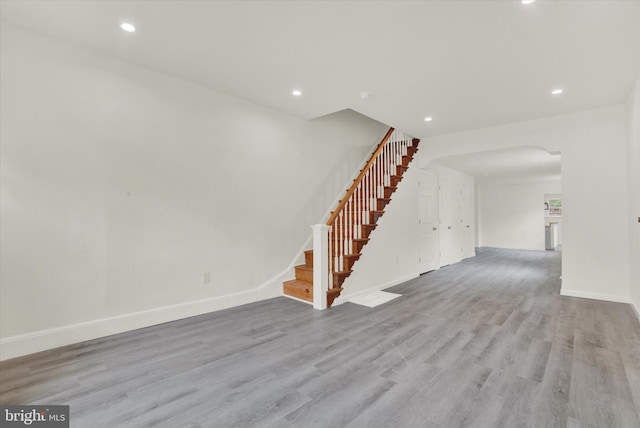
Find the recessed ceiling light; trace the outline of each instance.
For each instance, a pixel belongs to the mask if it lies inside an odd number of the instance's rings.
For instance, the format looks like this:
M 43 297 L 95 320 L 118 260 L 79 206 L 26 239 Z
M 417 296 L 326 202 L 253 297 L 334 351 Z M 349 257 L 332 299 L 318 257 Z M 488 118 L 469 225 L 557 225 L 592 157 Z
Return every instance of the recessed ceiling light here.
M 292 93 L 292 95 L 297 96 L 301 96 L 302 94 L 303 93 L 299 90 L 293 90 Z
M 563 93 L 563 89 L 561 89 L 557 88 L 559 89 L 555 89 L 550 93 L 553 95 L 559 95 Z
M 429 122 L 433 120 L 432 117 L 426 117 L 424 120 L 427 122 Z
M 134 26 L 132 24 L 128 23 L 122 23 L 120 26 L 122 30 L 126 31 L 127 32 L 135 32 L 136 30 Z
M 522 0 L 521 3 L 525 5 L 531 4 L 532 3 L 536 1 L 534 0 Z

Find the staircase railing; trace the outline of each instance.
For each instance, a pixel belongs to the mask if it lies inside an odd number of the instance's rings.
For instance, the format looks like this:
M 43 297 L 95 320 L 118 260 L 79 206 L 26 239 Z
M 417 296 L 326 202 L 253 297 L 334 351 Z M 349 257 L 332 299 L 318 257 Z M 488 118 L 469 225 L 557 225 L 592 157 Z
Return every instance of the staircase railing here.
M 352 266 L 359 257 L 361 248 L 368 240 L 369 235 L 375 228 L 377 222 L 415 152 L 419 141 L 400 131 L 390 128 L 331 215 L 325 225 L 314 225 L 314 307 L 321 309 L 329 308 L 342 289 L 341 285 L 350 274 Z

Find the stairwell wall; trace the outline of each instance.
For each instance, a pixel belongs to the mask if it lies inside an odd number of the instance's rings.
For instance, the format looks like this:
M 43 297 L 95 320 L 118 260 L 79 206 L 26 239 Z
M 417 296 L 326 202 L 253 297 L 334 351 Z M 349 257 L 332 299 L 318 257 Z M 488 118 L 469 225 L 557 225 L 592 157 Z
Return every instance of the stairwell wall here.
M 311 233 L 310 225 L 320 221 L 365 157 L 380 140 L 389 127 L 348 110 L 309 122 L 193 84 L 78 48 L 2 22 L 0 84 L 1 213 L 0 355 L 2 359 L 280 295 L 282 282 Z M 205 272 L 211 273 L 211 283 L 202 283 Z

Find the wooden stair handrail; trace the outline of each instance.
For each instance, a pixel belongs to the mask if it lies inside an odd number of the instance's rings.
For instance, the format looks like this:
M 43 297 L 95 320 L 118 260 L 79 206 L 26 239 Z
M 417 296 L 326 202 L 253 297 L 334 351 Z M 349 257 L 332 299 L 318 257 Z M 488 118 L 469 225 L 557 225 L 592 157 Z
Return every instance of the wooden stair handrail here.
M 394 127 L 391 127 L 386 134 L 368 161 L 354 181 L 334 211 L 332 212 L 330 217 L 326 223 L 326 225 L 331 226 L 334 222 L 339 214 L 343 209 L 347 202 L 358 186 L 362 179 L 373 163 L 394 131 Z

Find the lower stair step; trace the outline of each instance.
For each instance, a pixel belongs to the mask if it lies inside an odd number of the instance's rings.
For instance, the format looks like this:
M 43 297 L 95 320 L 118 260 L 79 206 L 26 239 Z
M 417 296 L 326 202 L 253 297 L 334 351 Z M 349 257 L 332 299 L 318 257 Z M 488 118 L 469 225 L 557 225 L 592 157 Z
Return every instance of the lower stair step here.
M 303 300 L 310 302 L 313 302 L 313 285 L 308 282 L 295 279 L 293 280 L 285 281 L 283 284 L 283 291 L 285 295 L 291 296 Z
M 313 250 L 306 250 L 305 252 L 304 250 L 305 258 L 305 264 L 312 267 L 313 265 Z
M 295 266 L 295 276 L 297 280 L 307 281 L 305 282 L 313 283 L 313 266 L 311 266 L 304 264 L 306 265 L 301 265 Z

